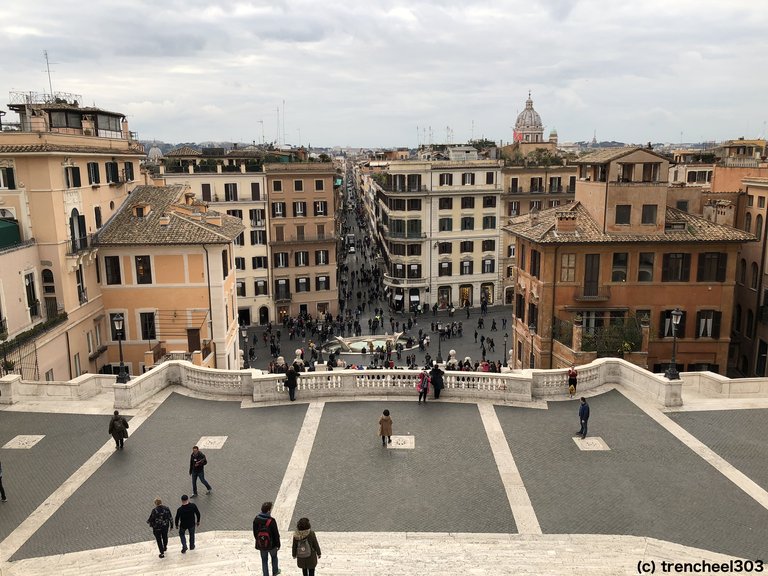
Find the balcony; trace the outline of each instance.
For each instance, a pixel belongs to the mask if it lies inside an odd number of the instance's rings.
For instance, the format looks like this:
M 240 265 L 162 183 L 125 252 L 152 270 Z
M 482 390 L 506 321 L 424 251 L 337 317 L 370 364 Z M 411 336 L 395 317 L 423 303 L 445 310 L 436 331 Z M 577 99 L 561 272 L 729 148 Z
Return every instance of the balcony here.
M 583 286 L 575 288 L 573 299 L 578 302 L 602 302 L 610 299 L 610 286 Z
M 563 186 L 550 186 L 549 189 L 549 193 L 552 194 L 562 193 L 564 190 Z
M 334 242 L 337 240 L 337 236 L 331 232 L 326 234 L 312 234 L 296 235 L 284 236 L 284 238 L 279 240 L 276 239 L 268 241 L 270 245 L 297 244 L 303 243 L 324 242 Z
M 78 298 L 80 305 L 84 305 L 88 302 L 87 289 L 88 288 L 82 288 L 78 287 Z
M 422 232 L 410 231 L 406 232 L 398 231 L 392 231 L 390 230 L 387 234 L 389 238 L 404 239 L 422 239 L 426 238 L 426 233 Z
M 250 223 L 252 229 L 262 230 L 266 228 L 266 221 L 264 220 L 251 220 Z
M 383 280 L 384 286 L 406 288 L 420 288 L 428 286 L 428 278 L 424 277 L 416 278 L 404 278 L 394 277 L 388 274 L 385 274 Z
M 84 236 L 75 238 L 70 238 L 69 243 L 68 241 L 66 256 L 76 256 L 81 253 L 93 249 L 94 245 L 94 234 L 89 234 Z
M 279 304 L 290 303 L 292 299 L 290 292 L 277 292 L 274 297 L 275 303 Z

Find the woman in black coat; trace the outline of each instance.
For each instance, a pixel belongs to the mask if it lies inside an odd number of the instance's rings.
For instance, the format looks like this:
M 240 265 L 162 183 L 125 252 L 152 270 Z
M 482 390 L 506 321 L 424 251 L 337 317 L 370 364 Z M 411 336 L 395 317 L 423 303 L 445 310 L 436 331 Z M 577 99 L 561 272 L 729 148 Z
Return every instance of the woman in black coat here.
M 435 364 L 430 372 L 430 376 L 431 384 L 433 388 L 434 392 L 434 398 L 438 399 L 441 391 L 444 386 L 444 382 L 443 378 L 444 372 Z
M 289 397 L 291 401 L 295 401 L 295 393 L 297 386 L 298 374 L 293 366 L 289 366 L 286 374 L 285 387 L 287 387 L 289 392 Z

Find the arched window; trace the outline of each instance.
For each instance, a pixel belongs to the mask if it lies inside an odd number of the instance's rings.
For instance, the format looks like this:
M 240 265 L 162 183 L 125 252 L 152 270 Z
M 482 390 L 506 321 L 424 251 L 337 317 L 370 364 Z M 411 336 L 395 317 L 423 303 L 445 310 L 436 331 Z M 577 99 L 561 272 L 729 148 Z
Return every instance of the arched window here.
M 745 228 L 744 226 L 745 231 L 750 232 L 751 232 L 752 218 L 751 214 L 747 213 L 745 217 Z
M 746 261 L 745 259 L 741 259 L 740 263 L 739 278 L 739 283 L 743 285 L 744 283 L 745 285 L 746 277 Z
M 53 284 L 54 282 L 54 277 L 53 272 L 49 269 L 43 269 L 41 274 L 42 278 L 42 283 L 45 284 Z
M 758 281 L 758 266 L 754 261 L 751 265 L 751 282 L 750 287 L 755 290 L 757 289 Z
M 733 322 L 733 326 L 734 332 L 739 333 L 741 332 L 742 314 L 742 306 L 737 304 L 735 308 Z
M 762 234 L 763 220 L 763 216 L 759 214 L 756 218 L 755 223 L 755 234 L 758 238 L 758 240 L 761 236 Z
M 752 338 L 753 336 L 754 315 L 752 310 L 748 310 L 746 320 L 746 329 L 745 334 L 747 338 Z

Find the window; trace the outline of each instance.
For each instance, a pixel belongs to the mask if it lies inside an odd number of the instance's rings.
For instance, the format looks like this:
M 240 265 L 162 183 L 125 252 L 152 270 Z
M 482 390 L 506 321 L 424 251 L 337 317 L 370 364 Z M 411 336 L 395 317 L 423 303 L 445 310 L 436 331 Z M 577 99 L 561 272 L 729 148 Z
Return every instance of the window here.
M 496 217 L 494 216 L 483 216 L 483 229 L 487 230 L 490 229 L 495 229 L 496 227 Z
M 520 202 L 518 201 L 510 201 L 508 205 L 508 216 L 512 217 L 517 216 L 520 214 Z
M 324 216 L 328 215 L 328 205 L 327 201 L 314 201 L 314 216 Z
M 306 217 L 306 202 L 301 201 L 293 202 L 293 209 L 294 217 Z
M 80 171 L 79 167 L 65 167 L 65 184 L 66 188 L 77 188 L 81 186 Z
M 141 336 L 142 340 L 152 340 L 156 339 L 155 314 L 154 312 L 141 312 L 140 316 Z
M 452 231 L 452 218 L 440 218 L 439 221 L 439 231 L 443 232 L 448 231 Z
M 121 281 L 120 258 L 119 256 L 104 256 L 104 263 L 106 275 L 106 281 L 107 285 L 118 285 L 122 283 Z
M 757 290 L 759 276 L 758 271 L 758 265 L 754 262 L 752 262 L 751 267 L 751 281 L 750 286 L 752 290 Z
M 124 162 L 124 179 L 126 182 L 130 182 L 134 181 L 134 168 L 132 162 Z
M 526 250 L 525 246 L 521 246 L 518 265 L 519 268 L 524 270 L 526 267 Z
M 252 269 L 264 269 L 268 268 L 268 258 L 265 256 L 256 256 L 252 258 Z
M 408 199 L 407 202 L 407 210 L 410 211 L 420 211 L 421 209 L 421 199 Z
M 285 202 L 272 202 L 272 217 L 285 217 Z
M 660 325 L 660 337 L 665 338 L 673 338 L 673 333 L 672 310 L 665 310 L 661 312 Z M 676 330 L 676 334 L 678 338 L 685 338 L 685 330 L 686 312 L 682 310 L 682 315 Z
M 452 252 L 452 243 L 450 242 L 440 242 L 438 245 L 438 254 L 451 254 Z
M 741 259 L 739 269 L 739 275 L 738 280 L 740 284 L 744 285 L 746 282 L 746 267 L 747 267 L 745 259 Z
M 99 206 L 95 206 L 97 207 L 94 207 L 94 217 L 96 228 L 99 229 L 102 227 L 102 220 L 101 209 Z
M 117 162 L 106 162 L 105 167 L 107 178 L 107 182 L 112 184 L 119 183 L 120 179 L 119 170 Z
M 393 199 L 389 199 L 388 204 L 391 210 L 398 211 L 406 211 L 406 200 L 402 198 L 395 198 Z
M 95 162 L 88 162 L 87 165 L 89 184 L 96 185 L 100 183 L 99 163 Z
M 407 247 L 407 255 L 410 256 L 420 256 L 422 252 L 422 249 L 421 244 L 408 244 Z
M 316 276 L 316 291 L 325 290 L 330 290 L 330 285 L 329 276 Z
M 151 257 L 147 255 L 137 256 L 135 258 L 136 274 L 137 284 L 151 284 L 152 282 Z
M 759 240 L 762 234 L 763 220 L 763 216 L 758 214 L 755 220 L 755 234 Z
M 275 289 L 274 298 L 277 300 L 284 300 L 290 298 L 290 286 L 287 279 L 276 279 L 275 282 Z
M 421 220 L 412 219 L 407 221 L 407 236 L 410 238 L 418 237 L 421 236 Z
M 82 374 L 80 356 L 79 352 L 74 355 L 74 374 L 76 378 Z
M 741 332 L 742 312 L 742 307 L 737 304 L 734 311 L 733 320 L 733 328 L 734 332 L 739 333 Z
M 522 190 L 519 186 L 519 179 L 515 177 L 516 178 L 511 178 L 510 183 L 510 193 L 517 193 L 522 192 Z
M 495 176 L 494 172 L 486 172 L 486 185 L 493 185 L 495 182 Z
M 516 246 L 515 244 L 511 244 L 507 246 L 507 257 L 510 258 L 514 258 L 516 253 Z
M 303 192 L 303 180 L 294 180 L 294 191 L 297 192 Z
M 752 224 L 752 217 L 751 213 L 746 213 L 745 218 L 745 223 L 744 230 L 748 232 L 751 232 Z
M 453 183 L 453 175 L 449 173 L 441 173 L 439 176 L 439 185 L 442 186 L 451 186 Z
M 296 292 L 310 292 L 309 277 L 297 277 L 295 282 L 296 286 Z
M 541 210 L 542 206 L 542 201 L 540 200 L 533 200 L 529 202 L 529 210 L 532 211 L 537 210 Z
M 202 183 L 201 186 L 201 190 L 202 200 L 205 202 L 210 202 L 211 200 L 211 184 L 209 183 Z
M 266 280 L 256 280 L 254 287 L 256 296 L 264 296 L 268 295 L 267 282 Z
M 421 276 L 421 265 L 417 264 L 411 264 L 409 265 L 408 266 L 408 278 L 420 278 Z
M 710 252 L 699 254 L 697 274 L 697 282 L 724 282 L 726 273 L 727 261 L 727 253 L 721 253 Z
M 628 253 L 614 253 L 613 255 L 611 281 L 614 282 L 626 282 L 628 270 Z
M 540 273 L 541 252 L 532 249 L 530 253 L 530 272 L 531 276 L 539 279 Z
M 463 173 L 462 176 L 462 185 L 474 185 L 475 183 L 475 174 L 473 173 Z
M 439 262 L 438 276 L 452 276 L 452 262 Z
M 766 197 L 764 196 L 758 196 L 758 207 L 761 208 L 765 208 L 766 202 Z
M 309 251 L 297 251 L 295 254 L 295 266 L 309 266 Z
M 243 215 L 243 211 L 241 210 L 226 210 L 227 214 L 234 217 L 239 219 L 242 220 Z
M 439 209 L 442 210 L 448 210 L 452 209 L 453 205 L 453 199 L 451 198 L 441 197 L 443 198 L 439 198 Z
M 254 201 L 260 201 L 261 199 L 260 188 L 260 183 L 258 182 L 252 182 L 251 185 L 251 200 Z
M 274 180 L 273 183 L 273 192 L 282 192 L 282 181 L 280 180 Z
M 676 208 L 681 211 L 688 212 L 688 208 L 689 204 L 687 200 L 680 200 L 676 201 Z
M 528 308 L 528 318 L 529 324 L 533 324 L 535 328 L 538 327 L 538 306 L 532 303 L 529 303 Z
M 242 271 L 246 270 L 246 265 L 245 263 L 246 261 L 244 257 L 235 257 L 235 268 Z
M 485 251 L 494 251 L 495 249 L 495 240 L 483 240 L 482 243 L 482 250 Z
M 461 229 L 462 231 L 469 230 L 474 230 L 474 218 L 472 217 L 462 217 L 461 220 Z
M 222 276 L 225 280 L 229 274 L 230 266 L 229 253 L 226 249 L 222 251 Z
M 246 292 L 245 281 L 239 280 L 236 283 L 236 295 L 239 297 L 244 297 L 246 296 Z
M 657 205 L 642 205 L 642 224 L 646 224 L 655 225 L 657 220 Z
M 576 254 L 569 253 L 567 254 L 562 254 L 561 259 L 560 280 L 563 282 L 575 282 L 576 260 Z
M 462 241 L 460 244 L 460 252 L 463 253 L 469 253 L 473 252 L 474 248 L 474 242 L 472 241 Z
M 516 298 L 515 303 L 515 315 L 521 322 L 525 323 L 525 297 L 521 294 L 517 293 L 515 297 Z
M 752 338 L 754 336 L 753 332 L 754 328 L 754 315 L 753 311 L 749 308 L 746 315 L 746 327 L 745 334 L 748 338 Z
M 462 261 L 460 267 L 460 274 L 463 275 L 469 275 L 473 274 L 473 262 L 471 261 Z
M 328 255 L 329 257 L 329 250 L 316 250 L 315 253 L 315 265 L 327 265 L 329 262 Z
M 15 189 L 14 169 L 9 167 L 0 167 L 0 188 L 11 189 Z
M 637 278 L 638 282 L 652 282 L 654 277 L 654 269 L 655 253 L 639 253 L 638 270 L 638 276 Z
M 266 231 L 262 230 L 252 230 L 250 233 L 250 241 L 251 245 L 267 245 Z
M 530 180 L 530 191 L 533 193 L 542 192 L 544 191 L 543 182 L 543 177 L 531 177 Z
M 497 200 L 495 196 L 484 196 L 483 199 L 483 208 L 495 208 L 497 204 Z
M 274 235 L 274 240 L 280 242 L 284 241 L 284 228 L 286 228 L 282 225 L 277 225 L 279 226 L 275 226 Z
M 616 208 L 615 220 L 615 224 L 620 225 L 626 225 L 630 224 L 631 212 L 631 205 L 617 205 Z
M 224 186 L 225 197 L 225 201 L 237 201 L 238 197 L 237 192 L 237 183 L 225 183 Z
M 702 310 L 697 312 L 696 329 L 696 338 L 712 338 L 716 339 L 720 337 L 720 331 L 721 313 L 713 310 Z
M 671 253 L 663 255 L 662 270 L 662 282 L 686 282 L 689 280 L 690 266 L 690 254 L 684 253 Z
M 754 204 L 754 196 L 752 195 L 748 195 L 747 198 L 747 206 L 752 207 Z
M 277 268 L 288 268 L 288 252 L 279 252 L 274 254 L 274 266 Z
M 324 180 L 320 179 L 315 179 L 315 191 L 323 191 L 324 189 Z
M 491 259 L 484 259 L 482 262 L 482 272 L 485 273 L 493 273 L 495 270 L 495 260 Z
M 464 209 L 473 209 L 475 205 L 475 198 L 473 197 L 462 197 L 461 200 L 461 208 Z

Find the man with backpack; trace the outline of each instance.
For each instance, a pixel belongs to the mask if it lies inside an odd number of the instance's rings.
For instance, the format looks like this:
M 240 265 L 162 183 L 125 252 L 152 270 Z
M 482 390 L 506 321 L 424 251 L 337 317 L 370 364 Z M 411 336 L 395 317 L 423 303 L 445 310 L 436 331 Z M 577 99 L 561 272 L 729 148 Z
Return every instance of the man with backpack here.
M 163 505 L 159 497 L 154 500 L 155 507 L 152 511 L 147 521 L 153 531 L 159 550 L 159 557 L 164 559 L 164 553 L 167 549 L 168 539 L 168 532 L 169 528 L 173 528 L 173 517 L 169 507 Z
M 273 506 L 273 502 L 264 502 L 261 507 L 261 513 L 254 518 L 253 525 L 253 530 L 255 541 L 255 548 L 261 552 L 263 576 L 270 576 L 268 562 L 270 556 L 272 560 L 272 576 L 280 574 L 278 566 L 278 551 L 281 545 L 279 531 L 275 520 L 270 514 Z
M 108 433 L 114 438 L 116 445 L 116 450 L 122 450 L 124 446 L 124 439 L 128 437 L 127 429 L 129 426 L 127 421 L 124 417 L 120 415 L 118 410 L 115 410 L 109 424 Z

